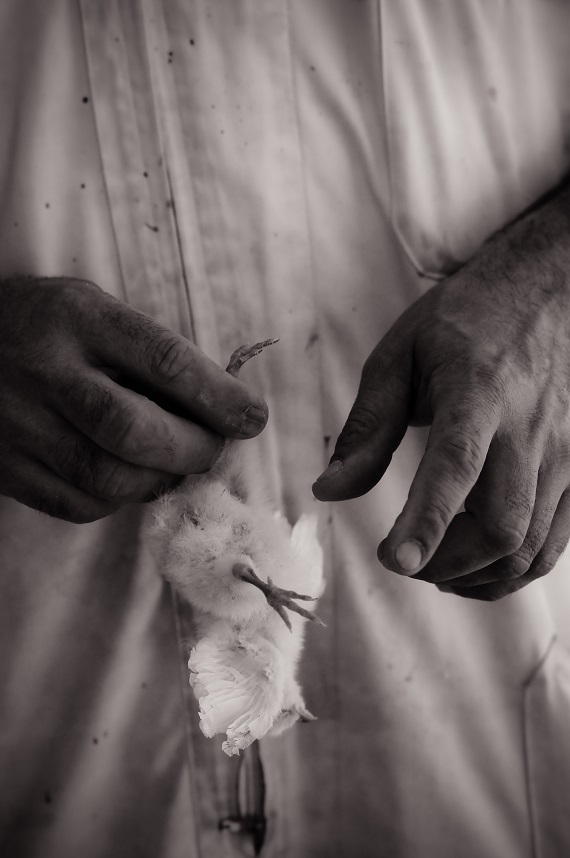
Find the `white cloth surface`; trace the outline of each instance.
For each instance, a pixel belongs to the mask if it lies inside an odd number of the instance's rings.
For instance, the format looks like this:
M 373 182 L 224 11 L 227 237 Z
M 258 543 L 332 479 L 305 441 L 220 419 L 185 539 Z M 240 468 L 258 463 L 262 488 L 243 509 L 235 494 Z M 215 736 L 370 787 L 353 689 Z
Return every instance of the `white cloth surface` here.
M 221 363 L 239 343 L 279 335 L 280 344 L 247 367 L 247 378 L 267 396 L 272 420 L 256 444 L 276 504 L 293 520 L 303 511 L 318 510 L 327 554 L 327 587 L 319 612 L 329 625 L 309 632 L 302 677 L 309 707 L 320 719 L 261 746 L 267 784 L 267 856 L 362 858 L 558 858 L 570 850 L 570 832 L 559 797 L 570 794 L 568 649 L 569 582 L 567 557 L 550 577 L 495 605 L 466 602 L 382 570 L 375 549 L 400 510 L 424 445 L 424 433 L 410 430 L 381 484 L 365 498 L 328 508 L 313 501 L 309 484 L 322 469 L 353 400 L 363 360 L 397 316 L 435 281 L 470 255 L 485 238 L 559 181 L 569 161 L 568 5 L 561 2 L 377 2 L 358 0 L 5 0 L 0 7 L 0 183 L 0 273 L 87 278 L 187 336 Z M 251 839 L 216 829 L 229 810 L 230 761 L 199 733 L 180 642 L 190 620 L 161 583 L 145 540 L 142 508 L 134 506 L 98 523 L 74 527 L 0 498 L 0 720 L 0 856 L 56 858 L 183 858 L 252 855 Z

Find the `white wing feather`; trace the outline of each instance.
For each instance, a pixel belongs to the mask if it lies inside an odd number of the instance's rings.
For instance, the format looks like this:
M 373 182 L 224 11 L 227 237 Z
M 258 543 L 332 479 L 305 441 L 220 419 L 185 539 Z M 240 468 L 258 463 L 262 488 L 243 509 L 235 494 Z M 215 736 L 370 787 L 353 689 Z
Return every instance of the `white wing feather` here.
M 284 692 L 284 668 L 282 656 L 277 649 L 264 641 L 262 647 L 234 640 L 218 640 L 205 636 L 196 645 L 191 652 L 188 664 L 190 671 L 190 683 L 199 702 L 200 727 L 205 736 L 210 738 L 219 733 L 227 733 L 222 748 L 228 756 L 232 756 L 266 734 L 275 721 L 281 710 Z

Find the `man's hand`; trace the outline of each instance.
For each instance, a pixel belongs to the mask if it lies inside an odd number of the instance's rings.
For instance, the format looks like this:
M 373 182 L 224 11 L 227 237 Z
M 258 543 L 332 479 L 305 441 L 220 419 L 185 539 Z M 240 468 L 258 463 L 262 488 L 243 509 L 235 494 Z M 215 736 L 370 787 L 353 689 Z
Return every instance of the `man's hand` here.
M 265 403 L 186 340 L 107 294 L 94 284 L 70 279 L 39 280 L 28 278 L 0 282 L 0 492 L 49 515 L 79 523 L 101 518 L 128 502 L 149 500 L 179 480 L 180 475 L 204 472 L 211 466 L 225 438 L 248 438 L 260 433 L 268 417 Z
M 464 268 L 419 299 L 399 319 L 369 357 L 364 368 L 359 391 L 328 468 L 313 487 L 319 500 L 340 500 L 364 494 L 381 479 L 409 424 L 431 425 L 428 444 L 401 514 L 377 552 L 382 563 L 393 571 L 435 583 L 442 589 L 473 598 L 495 600 L 546 574 L 553 567 L 570 537 L 570 234 L 570 200 L 568 191 L 493 238 Z

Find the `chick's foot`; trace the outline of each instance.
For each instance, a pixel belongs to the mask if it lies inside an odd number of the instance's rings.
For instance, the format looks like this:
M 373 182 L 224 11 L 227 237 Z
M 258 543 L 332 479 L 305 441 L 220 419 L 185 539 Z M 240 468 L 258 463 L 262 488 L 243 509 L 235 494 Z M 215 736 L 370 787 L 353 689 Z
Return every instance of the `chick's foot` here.
M 296 593 L 295 591 L 286 590 L 275 586 L 269 577 L 266 582 L 259 578 L 251 566 L 241 563 L 236 563 L 232 571 L 234 576 L 245 582 L 252 584 L 263 592 L 269 605 L 276 611 L 290 630 L 292 630 L 291 624 L 285 609 L 292 610 L 305 618 L 323 625 L 323 621 L 311 612 L 296 604 L 293 599 L 308 601 L 316 601 L 316 597 Z
M 237 378 L 239 372 L 244 363 L 253 357 L 261 353 L 265 348 L 278 342 L 278 339 L 272 338 L 252 345 L 248 344 L 243 345 L 234 351 L 230 358 L 229 362 L 226 368 L 226 372 Z

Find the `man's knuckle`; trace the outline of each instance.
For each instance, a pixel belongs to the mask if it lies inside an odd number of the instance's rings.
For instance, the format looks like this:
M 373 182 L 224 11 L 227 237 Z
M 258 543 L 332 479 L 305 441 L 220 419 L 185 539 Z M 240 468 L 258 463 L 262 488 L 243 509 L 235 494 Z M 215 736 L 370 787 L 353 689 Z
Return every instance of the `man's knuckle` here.
M 65 304 L 76 304 L 84 293 L 82 286 L 88 281 L 78 281 L 72 278 L 59 278 L 55 283 L 55 288 L 52 289 L 52 293 L 55 299 L 60 301 Z
M 552 571 L 560 559 L 566 549 L 568 542 L 568 538 L 554 541 L 546 547 L 541 550 L 536 559 L 533 570 L 534 577 L 542 577 Z
M 72 377 L 61 384 L 61 393 L 64 400 L 72 403 L 74 410 L 81 415 L 82 423 L 91 430 L 96 432 L 105 427 L 108 422 L 114 417 L 116 410 L 116 400 L 111 390 L 104 386 L 91 381 L 87 382 Z
M 431 501 L 429 506 L 422 515 L 421 522 L 422 533 L 425 541 L 429 543 L 437 539 L 444 533 L 453 517 L 454 511 L 444 498 L 440 497 Z
M 127 402 L 119 405 L 115 405 L 106 422 L 105 431 L 109 446 L 113 448 L 113 452 L 118 452 L 124 456 L 137 458 L 145 452 L 147 446 L 144 440 L 147 435 L 138 410 L 133 403 Z
M 102 499 L 120 501 L 130 494 L 130 485 L 124 468 L 118 463 L 108 463 L 97 471 L 94 475 L 93 480 L 93 493 Z
M 532 558 L 518 554 L 513 554 L 504 560 L 501 566 L 501 576 L 508 580 L 518 579 L 528 572 L 530 567 Z
M 58 440 L 54 449 L 54 464 L 57 471 L 63 476 L 77 486 L 87 491 L 91 491 L 99 462 L 99 457 L 96 450 L 87 442 L 72 437 L 64 436 Z
M 540 557 L 534 565 L 532 571 L 533 575 L 533 579 L 535 579 L 543 577 L 553 570 L 560 556 L 553 553 L 548 553 Z
M 543 544 L 545 535 L 533 528 L 528 530 L 520 547 L 513 553 L 505 557 L 500 561 L 501 577 L 509 579 L 516 579 L 527 573 L 533 563 Z
M 66 436 L 61 436 L 57 441 L 53 450 L 54 464 L 58 471 L 66 475 L 70 475 L 76 471 L 78 464 L 82 463 L 82 458 L 77 449 L 77 444 L 71 439 Z
M 538 522 L 536 526 L 530 527 L 525 537 L 525 540 L 520 552 L 528 559 L 530 563 L 539 552 L 543 545 L 547 537 L 551 518 L 548 521 Z
M 349 447 L 361 440 L 368 437 L 381 427 L 381 418 L 377 411 L 370 405 L 363 403 L 357 403 L 353 406 L 346 424 L 338 440 L 338 445 L 344 445 Z
M 483 363 L 484 364 L 478 364 L 475 370 L 475 378 L 477 387 L 481 401 L 483 407 L 487 406 L 491 411 L 502 408 L 504 404 L 509 398 L 508 394 L 510 383 L 510 379 L 497 370 L 496 365 Z
M 52 287 L 46 291 L 46 299 L 47 311 L 52 319 L 58 326 L 71 324 L 75 326 L 78 318 L 87 316 L 92 309 L 94 296 L 102 291 L 98 286 L 90 281 L 82 280 L 77 280 L 73 278 L 59 278 L 47 281 Z
M 459 478 L 462 484 L 469 485 L 473 483 L 480 472 L 484 459 L 482 448 L 476 439 L 463 435 L 456 434 L 449 436 L 441 441 L 440 451 L 447 464 L 451 465 L 455 479 Z
M 151 372 L 160 382 L 171 383 L 177 380 L 191 369 L 193 362 L 193 354 L 189 345 L 185 344 L 176 336 L 172 336 L 161 338 L 149 345 L 149 360 Z
M 487 520 L 482 523 L 482 536 L 484 544 L 493 554 L 497 553 L 500 556 L 511 555 L 518 551 L 523 544 L 526 535 L 527 525 L 525 521 L 518 518 Z
M 534 501 L 529 492 L 529 487 L 528 483 L 520 482 L 521 476 L 520 470 L 517 465 L 514 471 L 516 476 L 515 485 L 510 485 L 508 492 L 504 500 L 504 505 L 507 512 L 511 515 L 518 516 L 527 520 L 530 519 L 533 509 Z M 538 530 L 544 527 L 544 514 L 541 520 L 537 519 L 534 525 L 533 532 Z M 531 533 L 527 536 L 531 537 Z
M 44 281 L 49 287 L 45 292 L 45 305 L 49 307 L 54 316 L 66 312 L 69 307 L 75 306 L 78 300 L 78 284 L 74 279 L 59 278 L 57 279 Z

